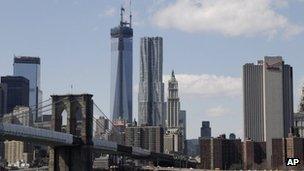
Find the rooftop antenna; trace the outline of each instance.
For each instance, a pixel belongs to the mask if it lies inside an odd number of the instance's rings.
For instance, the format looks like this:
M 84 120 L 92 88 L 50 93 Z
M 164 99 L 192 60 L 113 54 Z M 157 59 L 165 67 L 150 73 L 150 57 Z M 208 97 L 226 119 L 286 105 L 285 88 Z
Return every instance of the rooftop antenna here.
M 122 7 L 124 6 L 121 6 L 121 14 L 120 12 L 121 19 L 120 24 L 122 27 L 124 23 L 123 20 L 123 12 L 126 10 Z
M 131 4 L 132 0 L 129 0 L 130 16 L 129 15 L 130 19 L 129 24 L 130 28 L 132 28 L 132 8 Z

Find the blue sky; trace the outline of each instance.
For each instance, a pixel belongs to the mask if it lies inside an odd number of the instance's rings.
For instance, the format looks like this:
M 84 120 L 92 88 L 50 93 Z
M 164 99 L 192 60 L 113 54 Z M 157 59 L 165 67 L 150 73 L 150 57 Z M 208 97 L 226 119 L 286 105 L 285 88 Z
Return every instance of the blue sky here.
M 133 51 L 134 67 L 133 72 L 134 96 L 133 103 L 134 117 L 137 117 L 137 92 L 139 73 L 139 38 L 145 36 L 162 36 L 164 40 L 164 75 L 170 74 L 171 70 L 175 70 L 179 83 L 182 109 L 187 110 L 188 138 L 195 138 L 199 136 L 199 128 L 202 120 L 211 120 L 212 132 L 213 136 L 223 133 L 235 132 L 238 137 L 243 137 L 242 96 L 241 74 L 242 64 L 254 62 L 266 55 L 282 55 L 285 61 L 294 67 L 294 82 L 295 110 L 298 103 L 300 86 L 304 81 L 304 0 L 298 0 L 156 0 L 133 0 L 132 5 L 134 17 L 134 47 Z M 128 6 L 125 0 L 51 0 L 47 1 L 35 0 L 20 1 L 16 0 L 0 0 L 0 75 L 10 75 L 13 71 L 13 55 L 19 55 L 40 56 L 42 60 L 42 86 L 45 100 L 51 94 L 63 94 L 71 92 L 70 85 L 74 85 L 73 93 L 81 93 L 85 92 L 94 94 L 94 100 L 105 112 L 109 114 L 110 66 L 110 28 L 119 24 L 119 9 L 122 4 Z M 165 82 L 169 77 L 165 76 Z

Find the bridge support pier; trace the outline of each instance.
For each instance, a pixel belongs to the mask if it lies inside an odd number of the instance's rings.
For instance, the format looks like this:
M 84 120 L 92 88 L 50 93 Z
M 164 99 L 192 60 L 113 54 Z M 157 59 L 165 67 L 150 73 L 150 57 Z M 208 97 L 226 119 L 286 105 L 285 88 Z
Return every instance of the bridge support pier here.
M 49 171 L 92 171 L 93 160 L 92 157 L 92 147 L 90 146 L 77 146 L 75 147 L 57 147 L 53 149 L 50 150 L 49 169 Z
M 74 142 L 75 144 L 71 146 L 62 146 L 50 147 L 49 154 L 49 171 L 93 171 L 93 144 L 92 140 L 93 136 L 92 134 L 93 130 L 93 104 L 92 95 L 88 94 L 81 94 L 79 95 L 65 95 L 61 96 L 55 95 L 51 96 L 52 98 L 52 117 L 51 124 L 52 130 L 60 132 L 64 131 L 65 132 L 71 134 L 80 139 L 80 142 Z M 62 114 L 63 110 L 67 112 L 67 124 L 65 129 L 62 129 Z

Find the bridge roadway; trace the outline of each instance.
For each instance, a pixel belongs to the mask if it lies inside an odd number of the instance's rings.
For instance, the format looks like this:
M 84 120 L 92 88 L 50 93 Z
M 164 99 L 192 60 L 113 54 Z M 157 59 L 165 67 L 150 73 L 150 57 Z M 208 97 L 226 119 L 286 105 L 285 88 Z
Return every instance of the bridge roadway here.
M 71 134 L 42 129 L 36 128 L 20 125 L 4 123 L 0 123 L 0 139 L 5 140 L 16 140 L 21 141 L 34 142 L 40 144 L 51 146 L 77 146 L 81 142 L 80 138 L 76 137 Z M 149 161 L 162 162 L 188 162 L 186 159 L 177 159 L 173 155 L 158 153 L 151 152 L 148 150 L 137 147 L 134 147 L 122 145 L 110 141 L 99 139 L 93 139 L 92 145 L 94 149 L 99 150 L 103 153 L 108 154 L 115 154 L 124 156 L 128 156 L 134 159 L 149 160 Z

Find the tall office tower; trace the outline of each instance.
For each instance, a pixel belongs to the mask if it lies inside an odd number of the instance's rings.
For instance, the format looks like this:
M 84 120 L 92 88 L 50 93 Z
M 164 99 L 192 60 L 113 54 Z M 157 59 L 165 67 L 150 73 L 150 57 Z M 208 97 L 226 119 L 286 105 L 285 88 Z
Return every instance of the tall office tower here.
M 187 147 L 187 141 L 186 143 L 187 135 L 186 137 L 187 133 L 186 135 L 187 128 L 186 119 L 186 110 L 180 110 L 179 115 L 179 126 L 181 129 L 183 141 L 182 146 L 183 144 L 183 150 L 184 154 L 185 154 L 189 153 L 187 151 L 188 148 Z
M 34 121 L 38 118 L 40 114 L 39 110 L 36 109 L 40 107 L 42 100 L 41 79 L 40 58 L 38 57 L 19 56 L 14 58 L 14 76 L 20 76 L 24 77 L 29 80 L 29 86 L 30 90 L 29 95 L 29 105 L 32 109 L 33 113 L 33 117 Z
M 166 126 L 169 127 L 178 127 L 179 125 L 179 118 L 178 118 L 180 110 L 180 103 L 178 93 L 178 83 L 175 77 L 174 71 L 172 71 L 171 78 L 168 82 L 168 96 L 167 107 L 168 107 L 166 119 Z
M 8 113 L 13 112 L 14 108 L 17 106 L 29 106 L 29 83 L 28 79 L 25 78 L 20 76 L 4 76 L 6 77 L 1 77 L 1 83 L 6 85 L 7 89 L 7 101 L 6 112 Z
M 179 125 L 182 129 L 183 135 L 186 140 L 186 130 L 187 126 L 186 121 L 186 110 L 180 110 L 179 115 Z
M 140 79 L 139 83 L 138 104 L 138 109 L 139 125 L 145 125 L 156 126 L 163 125 L 164 105 L 164 94 L 163 71 L 163 42 L 161 37 L 141 37 L 140 52 Z
M 7 111 L 7 88 L 6 84 L 4 84 L 0 83 L 0 118 L 2 118 L 4 114 L 8 113 L 7 112 L 6 109 Z M 5 153 L 4 152 L 4 145 L 3 141 L 0 141 L 0 157 L 1 159 L 4 158 Z
M 201 132 L 201 137 L 204 138 L 211 138 L 211 133 L 210 122 L 208 121 L 202 121 Z
M 244 126 L 244 136 L 245 140 L 248 139 L 259 142 L 265 141 L 264 138 L 264 128 L 263 95 L 263 62 L 261 59 L 256 65 L 252 63 L 246 64 L 243 67 L 243 94 Z
M 6 111 L 7 109 L 7 88 L 6 84 L 4 84 L 0 83 L 0 117 L 1 117 L 5 114 L 8 112 Z
M 285 65 L 284 62 L 280 56 L 276 57 L 270 57 L 266 56 L 263 61 L 259 61 L 257 65 L 251 64 L 245 64 L 243 68 L 244 113 L 244 120 L 245 138 L 250 138 L 256 141 L 266 141 L 267 159 L 268 166 L 270 167 L 271 163 L 272 147 L 271 143 L 272 139 L 287 137 L 289 131 L 293 123 L 293 92 L 292 69 L 291 65 Z M 257 130 L 256 127 L 262 127 L 264 130 Z
M 125 9 L 121 8 L 121 18 L 120 25 L 116 27 L 111 29 L 111 88 L 110 92 L 111 96 L 110 107 L 112 118 L 114 120 L 123 119 L 130 123 L 132 122 L 132 78 L 133 80 L 132 72 L 133 58 L 132 51 L 133 53 L 132 46 L 133 30 L 131 27 L 131 21 L 128 23 L 123 21 L 123 13 Z

